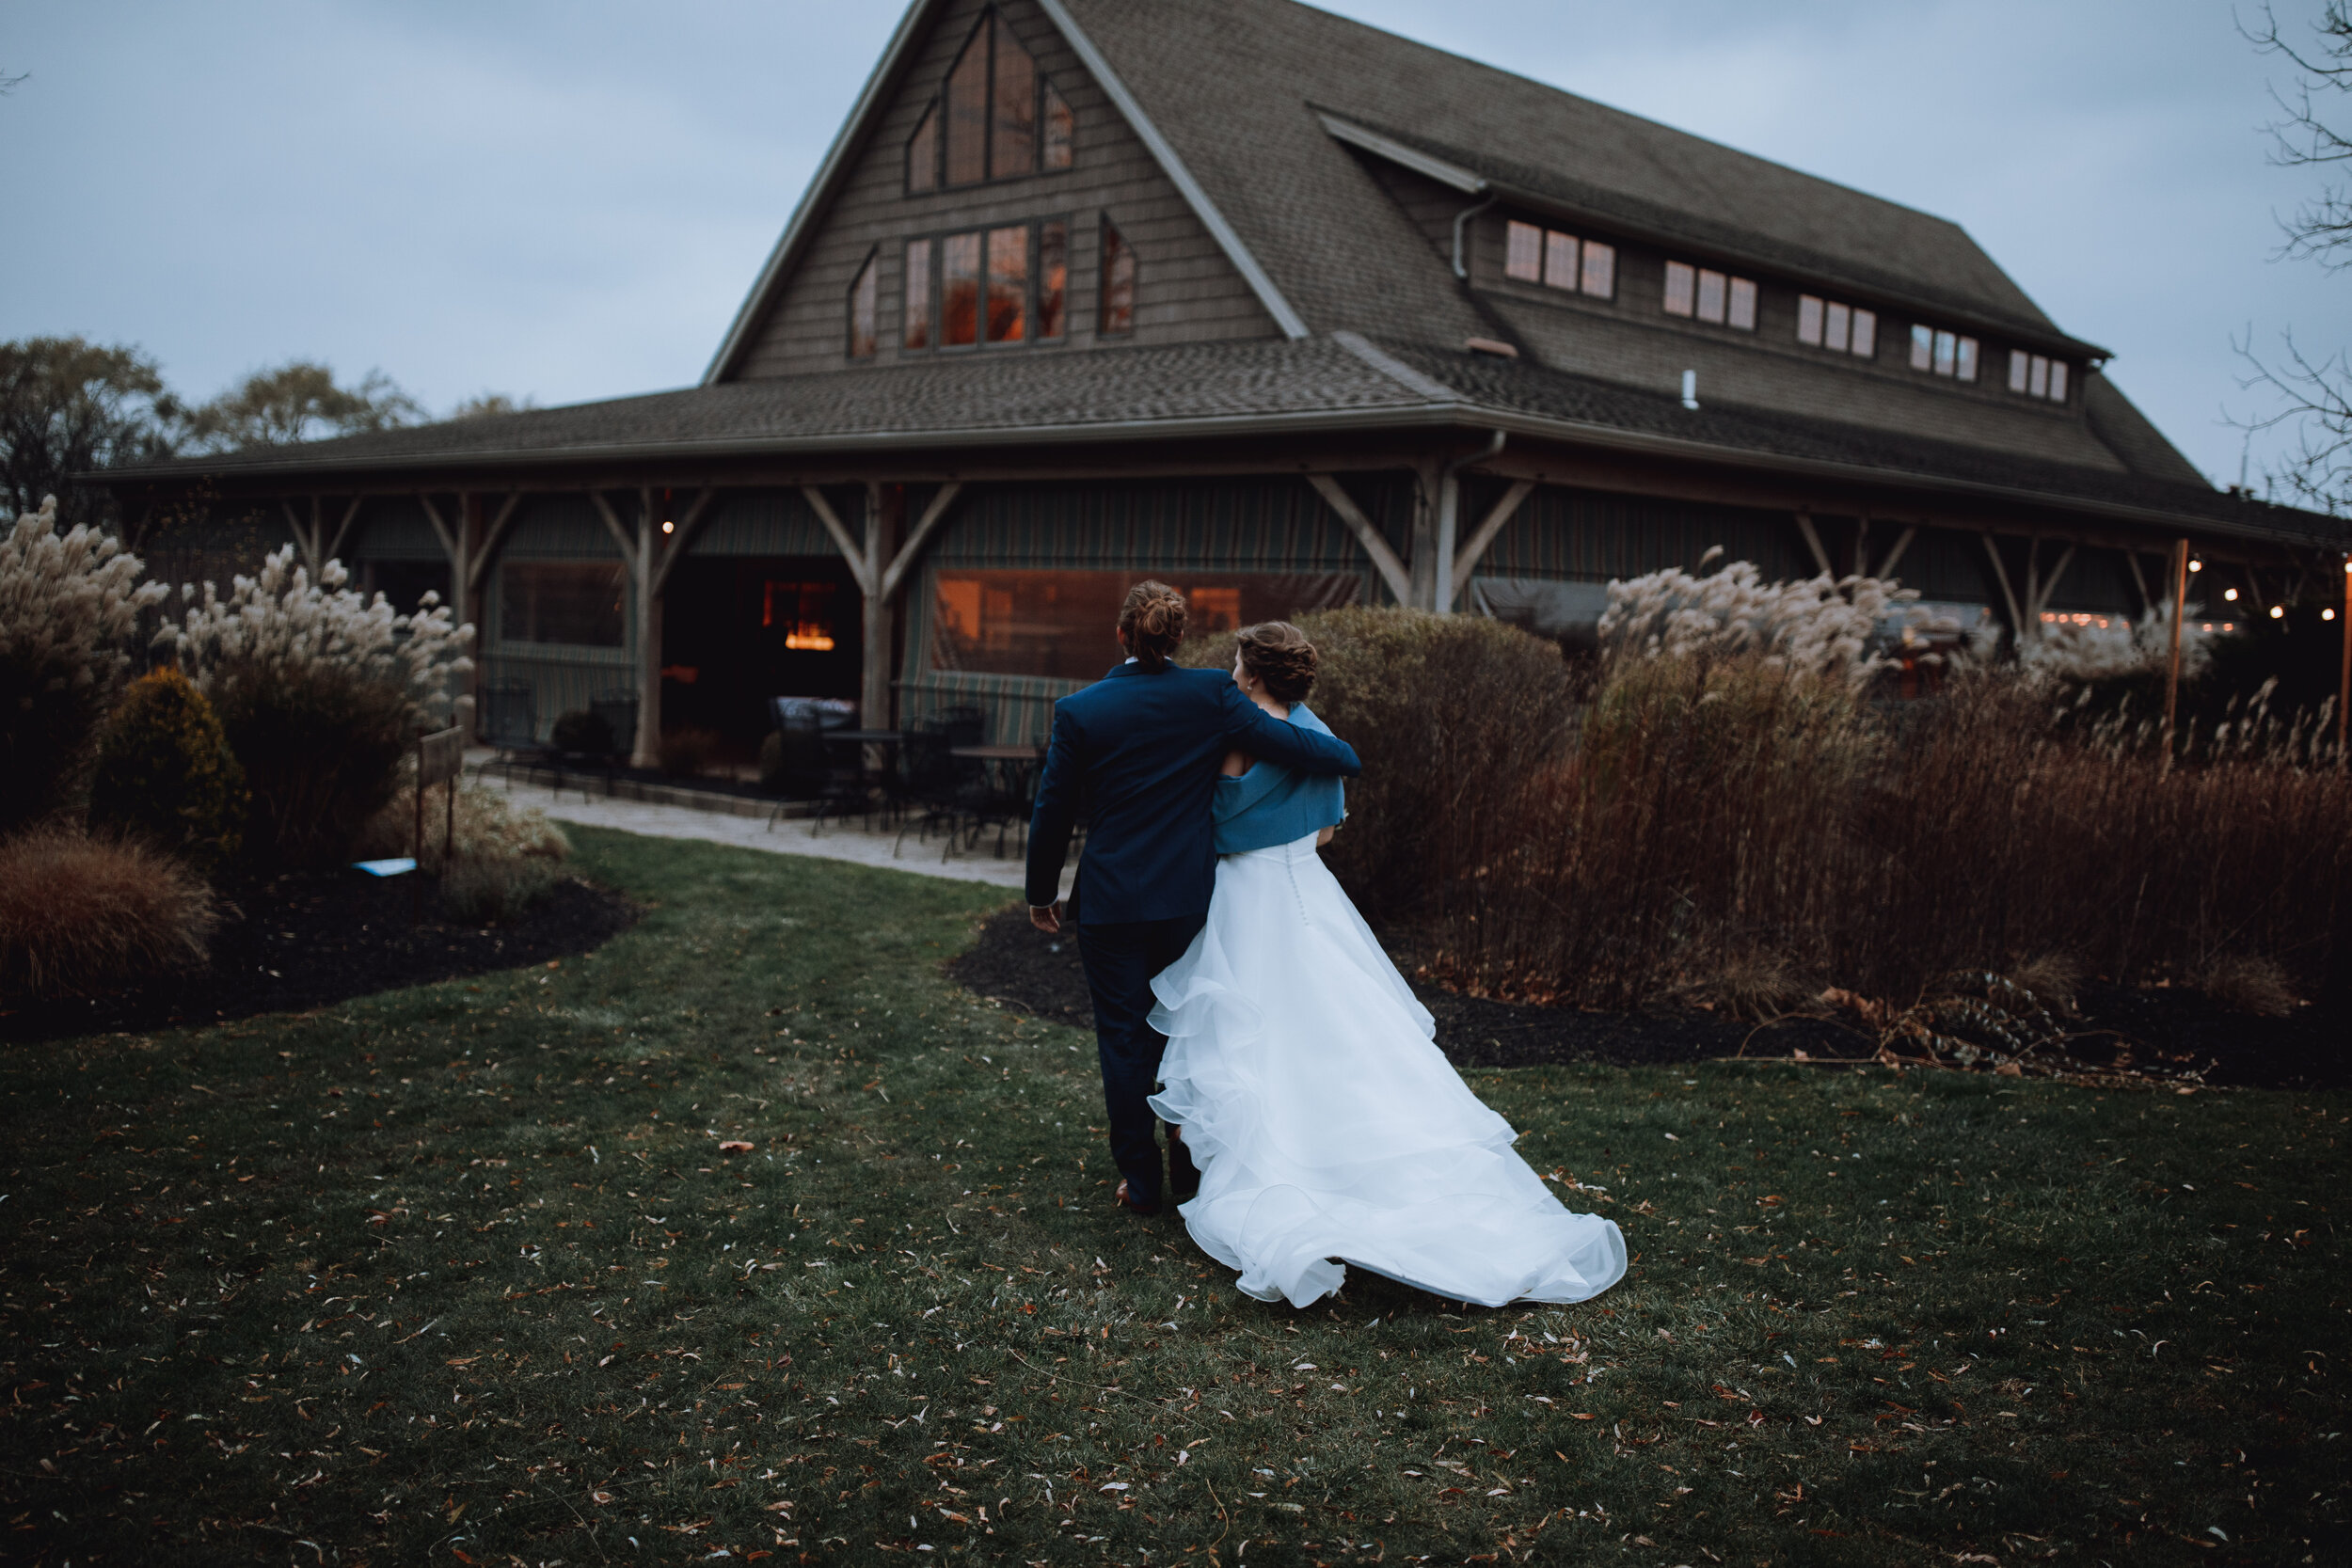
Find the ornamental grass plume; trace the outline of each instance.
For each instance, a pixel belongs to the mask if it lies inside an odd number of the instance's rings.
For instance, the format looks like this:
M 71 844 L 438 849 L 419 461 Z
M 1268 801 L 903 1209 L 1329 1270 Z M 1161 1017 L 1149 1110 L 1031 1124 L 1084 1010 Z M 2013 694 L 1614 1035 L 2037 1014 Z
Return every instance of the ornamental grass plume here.
M 1804 580 L 1766 583 L 1756 563 L 1739 560 L 1705 577 L 1673 567 L 1608 584 L 1609 603 L 1598 627 L 1602 651 L 1611 658 L 1754 656 L 1770 668 L 1836 676 L 1859 686 L 1885 666 L 1874 650 L 1887 623 L 1915 624 L 1925 616 L 1913 609 L 1920 595 L 1891 579 L 1854 576 L 1834 580 L 1827 573 Z M 1702 568 L 1721 552 L 1718 546 L 1702 559 Z
M 0 998 L 11 1003 L 48 997 L 93 994 L 161 974 L 202 967 L 217 915 L 212 893 L 199 875 L 173 858 L 137 842 L 90 838 L 74 829 L 53 823 L 0 842 Z
M 2019 666 L 2030 674 L 2061 682 L 2095 682 L 2159 674 L 2167 671 L 2170 659 L 2171 607 L 2168 604 L 2152 608 L 2134 623 L 2115 617 L 2105 626 L 2060 623 L 2042 628 L 2038 636 L 2022 641 L 2017 649 Z M 2212 635 L 2195 618 L 2197 609 L 2191 606 L 2191 617 L 2183 623 L 2182 674 L 2185 681 L 2199 678 L 2212 663 Z
M 76 791 L 95 729 L 130 663 L 128 652 L 141 611 L 167 595 L 163 584 L 140 582 L 143 562 L 122 551 L 117 540 L 86 524 L 57 532 L 56 498 L 50 495 L 38 512 L 21 515 L 0 548 L 0 833 L 63 807 Z

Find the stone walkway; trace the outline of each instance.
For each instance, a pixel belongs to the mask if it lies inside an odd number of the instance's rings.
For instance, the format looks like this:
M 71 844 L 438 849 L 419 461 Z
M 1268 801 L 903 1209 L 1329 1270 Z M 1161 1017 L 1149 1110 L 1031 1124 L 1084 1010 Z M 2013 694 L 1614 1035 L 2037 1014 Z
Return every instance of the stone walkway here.
M 831 859 L 928 876 L 978 882 L 1017 890 L 1023 885 L 1025 868 L 1009 839 L 1005 859 L 995 858 L 993 831 L 983 835 L 977 850 L 960 850 L 943 860 L 943 845 L 935 832 L 927 845 L 911 831 L 903 838 L 895 831 L 866 831 L 855 821 L 825 824 L 815 833 L 807 820 L 786 818 L 770 827 L 765 817 L 721 814 L 679 806 L 585 798 L 575 788 L 558 795 L 541 785 L 511 784 L 494 777 L 481 777 L 477 784 L 505 792 L 516 805 L 537 808 L 553 819 L 660 837 L 693 839 L 773 853 Z M 1065 894 L 1074 867 L 1064 869 Z

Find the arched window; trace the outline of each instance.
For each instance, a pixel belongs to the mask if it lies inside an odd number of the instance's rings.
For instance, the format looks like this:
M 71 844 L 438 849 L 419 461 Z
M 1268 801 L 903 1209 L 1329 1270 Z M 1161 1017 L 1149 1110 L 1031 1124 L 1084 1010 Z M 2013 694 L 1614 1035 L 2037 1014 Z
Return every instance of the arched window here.
M 907 146 L 906 186 L 911 194 L 1070 168 L 1074 151 L 1074 118 L 1065 99 L 1040 72 L 1001 15 L 992 9 L 983 16 L 951 66 L 942 95 L 925 109 Z

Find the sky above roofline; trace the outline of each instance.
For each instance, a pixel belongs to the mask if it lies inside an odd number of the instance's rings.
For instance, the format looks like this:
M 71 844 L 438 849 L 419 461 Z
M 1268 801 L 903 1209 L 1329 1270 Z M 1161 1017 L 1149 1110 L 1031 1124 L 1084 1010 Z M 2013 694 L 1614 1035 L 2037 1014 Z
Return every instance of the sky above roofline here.
M 0 179 L 17 225 L 0 261 L 0 339 L 57 332 L 144 345 L 183 394 L 207 397 L 247 370 L 299 356 L 324 358 L 349 376 L 379 367 L 438 410 L 486 388 L 553 404 L 692 384 L 707 360 L 897 20 L 894 8 L 715 0 L 677 8 L 532 0 L 495 8 L 366 6 L 351 0 L 214 0 L 202 7 L 20 0 L 0 16 L 0 75 L 30 74 L 0 103 Z M 2274 346 L 2284 330 L 2322 354 L 2352 346 L 2351 281 L 2274 260 L 2276 223 L 2309 183 L 2265 164 L 2266 84 L 2281 79 L 2212 0 L 1952 0 L 1772 7 L 1699 0 L 1630 8 L 1571 0 L 1342 0 L 1326 8 L 1962 223 L 2066 331 L 2115 348 L 2114 378 L 2211 478 L 2234 483 L 2247 440 L 2226 419 L 2262 411 L 2232 341 Z M 2281 4 L 2290 28 L 2317 8 Z

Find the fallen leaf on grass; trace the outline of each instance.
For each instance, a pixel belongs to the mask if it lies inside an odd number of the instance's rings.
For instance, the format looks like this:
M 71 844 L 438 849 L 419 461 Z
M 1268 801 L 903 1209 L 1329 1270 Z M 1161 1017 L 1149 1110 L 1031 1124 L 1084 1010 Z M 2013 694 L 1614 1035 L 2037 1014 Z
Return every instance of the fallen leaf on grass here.
M 718 1147 L 722 1152 L 751 1151 L 755 1148 L 753 1143 L 741 1140 L 726 1140 L 721 1142 Z

